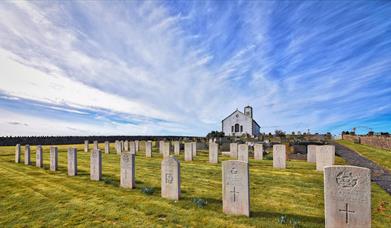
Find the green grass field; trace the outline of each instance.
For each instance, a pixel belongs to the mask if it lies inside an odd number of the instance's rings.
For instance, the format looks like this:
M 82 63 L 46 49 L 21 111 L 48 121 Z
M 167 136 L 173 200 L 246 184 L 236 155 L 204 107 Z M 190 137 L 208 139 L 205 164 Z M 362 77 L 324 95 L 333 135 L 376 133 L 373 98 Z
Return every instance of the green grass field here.
M 345 140 L 338 140 L 337 142 L 357 152 L 363 156 L 373 161 L 379 165 L 391 171 L 391 151 L 377 148 L 371 146 L 360 144 L 356 144 L 352 142 Z
M 301 161 L 288 161 L 286 170 L 272 169 L 272 160 L 255 161 L 250 159 L 250 172 L 251 218 L 229 216 L 222 213 L 221 172 L 221 164 L 208 164 L 207 151 L 202 151 L 193 162 L 183 162 L 183 154 L 179 157 L 181 164 L 182 198 L 176 202 L 160 198 L 160 163 L 162 159 L 155 150 L 153 158 L 144 158 L 144 152 L 139 152 L 136 157 L 136 188 L 131 190 L 119 188 L 119 156 L 115 154 L 112 143 L 112 154 L 103 154 L 103 180 L 98 182 L 89 180 L 89 153 L 82 152 L 82 145 L 78 145 L 78 158 L 79 176 L 68 178 L 66 168 L 66 154 L 67 146 L 59 146 L 59 172 L 49 172 L 49 147 L 43 146 L 45 169 L 35 168 L 35 146 L 31 147 L 31 156 L 33 165 L 27 166 L 14 163 L 15 147 L 0 147 L 0 227 L 26 226 L 105 226 L 160 227 L 164 226 L 203 227 L 293 227 L 292 223 L 299 224 L 295 227 L 324 227 L 323 187 L 323 174 L 314 170 L 316 165 Z M 372 184 L 372 215 L 373 227 L 388 227 L 391 220 L 391 196 L 375 184 Z M 206 199 L 208 203 L 204 208 L 198 208 L 191 200 L 196 197 Z M 142 187 L 153 187 L 157 191 L 152 195 L 147 195 L 140 191 Z M 287 216 L 289 224 L 279 224 L 278 219 L 282 216 Z M 341 158 L 337 158 L 337 164 L 345 164 Z M 227 156 L 222 160 L 229 160 Z

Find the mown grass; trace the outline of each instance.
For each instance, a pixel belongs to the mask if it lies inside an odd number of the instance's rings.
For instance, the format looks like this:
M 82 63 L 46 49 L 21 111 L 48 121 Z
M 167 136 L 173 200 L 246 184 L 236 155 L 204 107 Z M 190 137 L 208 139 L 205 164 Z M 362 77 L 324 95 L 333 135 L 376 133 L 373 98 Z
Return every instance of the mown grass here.
M 89 153 L 82 152 L 82 145 L 78 145 L 79 176 L 67 177 L 66 151 L 68 146 L 59 146 L 59 171 L 49 172 L 49 147 L 43 146 L 45 169 L 14 163 L 14 147 L 0 147 L 0 227 L 23 226 L 102 226 L 159 227 L 165 226 L 200 227 L 292 227 L 292 224 L 279 224 L 278 219 L 282 216 L 287 216 L 288 220 L 294 220 L 301 227 L 324 227 L 323 174 L 314 170 L 316 165 L 301 161 L 288 161 L 287 170 L 277 170 L 272 168 L 272 160 L 255 161 L 250 159 L 251 218 L 229 216 L 222 213 L 221 188 L 221 164 L 209 164 L 206 150 L 201 152 L 193 162 L 183 162 L 183 153 L 179 158 L 181 162 L 182 198 L 178 201 L 170 201 L 160 197 L 160 166 L 161 158 L 154 147 L 154 158 L 145 158 L 144 152 L 139 152 L 136 157 L 136 188 L 131 190 L 119 188 L 119 156 L 115 154 L 103 154 L 103 180 L 98 182 L 89 180 Z M 391 216 L 391 197 L 375 184 L 372 184 L 372 208 L 373 227 L 388 227 Z M 195 197 L 206 200 L 208 204 L 200 208 L 192 202 Z M 144 187 L 152 187 L 156 191 L 151 195 L 145 194 L 140 190 Z M 32 163 L 35 164 L 35 146 L 31 146 Z M 337 158 L 337 164 L 345 164 L 341 158 Z M 224 161 L 229 157 L 222 157 Z
M 373 161 L 379 165 L 391 171 L 391 151 L 377 148 L 368 145 L 360 144 L 356 144 L 352 142 L 345 140 L 338 140 L 337 142 L 357 152 L 363 156 Z

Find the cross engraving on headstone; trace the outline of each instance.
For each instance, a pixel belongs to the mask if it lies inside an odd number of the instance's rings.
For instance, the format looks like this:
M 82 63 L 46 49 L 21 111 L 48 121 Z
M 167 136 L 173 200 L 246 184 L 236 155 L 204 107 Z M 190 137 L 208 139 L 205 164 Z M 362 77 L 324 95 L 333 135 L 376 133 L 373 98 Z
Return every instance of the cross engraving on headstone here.
M 340 212 L 345 212 L 345 221 L 347 225 L 349 222 L 349 213 L 355 213 L 355 211 L 350 211 L 349 208 L 348 203 L 345 204 L 345 209 L 339 209 Z
M 233 201 L 236 202 L 236 194 L 239 194 L 239 192 L 236 192 L 235 187 L 235 185 L 232 191 L 229 192 L 233 193 Z

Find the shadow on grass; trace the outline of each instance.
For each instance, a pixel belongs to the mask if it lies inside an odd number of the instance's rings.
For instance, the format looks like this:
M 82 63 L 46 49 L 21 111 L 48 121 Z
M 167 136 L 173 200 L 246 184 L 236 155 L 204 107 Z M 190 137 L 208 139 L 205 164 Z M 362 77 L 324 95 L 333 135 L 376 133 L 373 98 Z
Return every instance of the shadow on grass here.
M 301 222 L 305 221 L 315 223 L 323 224 L 324 222 L 324 218 L 322 217 L 315 217 L 292 214 L 280 213 L 275 212 L 259 211 L 251 211 L 250 214 L 251 217 L 258 218 L 268 218 L 273 219 L 273 218 L 277 220 L 279 218 L 283 216 L 285 216 L 289 219 L 295 219 Z

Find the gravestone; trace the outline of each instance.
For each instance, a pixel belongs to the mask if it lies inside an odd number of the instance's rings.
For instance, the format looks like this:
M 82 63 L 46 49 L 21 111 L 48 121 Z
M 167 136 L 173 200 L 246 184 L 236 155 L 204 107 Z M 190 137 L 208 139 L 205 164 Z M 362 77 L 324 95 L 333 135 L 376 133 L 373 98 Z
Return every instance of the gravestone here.
M 105 153 L 108 154 L 110 153 L 110 145 L 109 141 L 105 141 Z
M 120 149 L 121 153 L 123 153 L 121 152 L 125 150 L 124 141 L 123 140 L 120 141 L 120 145 L 121 151 Z
M 234 215 L 241 215 L 250 216 L 250 203 L 249 180 L 249 167 L 248 162 L 234 160 L 228 161 L 222 161 L 223 195 L 223 212 L 227 214 Z
M 174 153 L 175 155 L 179 155 L 180 153 L 180 142 L 179 141 L 175 141 L 173 142 L 174 146 Z
M 21 161 L 21 145 L 19 144 L 17 144 L 15 150 L 15 163 L 20 163 Z
M 324 167 L 333 165 L 335 160 L 335 146 L 333 145 L 322 145 L 324 146 L 320 146 L 316 147 L 316 170 L 319 171 L 323 171 Z
M 127 140 L 125 140 L 124 145 L 124 150 L 125 152 L 129 152 L 129 141 Z
M 170 142 L 164 142 L 163 147 L 163 158 L 166 158 L 170 156 Z
M 84 152 L 89 152 L 89 142 L 90 141 L 86 140 L 84 142 Z
M 239 144 L 238 147 L 238 160 L 246 162 L 249 162 L 249 158 L 248 145 L 246 144 Z
M 197 156 L 197 142 L 192 142 L 192 153 L 193 157 Z
M 162 160 L 161 165 L 161 197 L 173 200 L 178 200 L 180 197 L 181 192 L 180 167 L 180 163 L 176 158 L 172 157 L 167 157 Z
M 152 157 L 152 141 L 146 141 L 145 144 L 146 153 L 146 157 Z
M 37 145 L 36 152 L 36 167 L 42 168 L 43 166 L 43 154 L 42 147 L 41 145 Z
M 118 153 L 120 155 L 122 152 L 122 146 L 120 141 L 119 140 L 116 148 L 117 155 Z
M 120 182 L 120 186 L 126 188 L 135 188 L 136 184 L 135 183 L 135 154 L 133 154 L 129 152 L 125 152 L 121 154 L 121 165 L 120 163 L 121 169 Z
M 237 159 L 238 155 L 238 144 L 236 143 L 230 143 L 230 152 L 231 158 Z
M 162 154 L 163 152 L 164 141 L 160 140 L 159 143 L 159 153 Z
M 95 150 L 99 149 L 99 146 L 98 141 L 94 141 L 93 144 L 93 149 Z
M 136 149 L 136 145 L 135 141 L 130 141 L 129 144 L 129 149 L 130 153 L 131 153 L 136 155 L 137 151 Z
M 54 146 L 50 146 L 50 171 L 57 171 L 58 167 L 58 148 Z
M 139 150 L 139 141 L 137 140 L 133 141 L 135 142 L 135 153 L 136 155 Z
M 193 151 L 192 153 L 193 147 L 191 142 L 187 143 L 185 143 L 185 147 L 184 150 L 185 148 L 184 155 L 185 153 L 184 157 L 185 161 L 192 161 L 193 155 Z
M 278 168 L 285 169 L 286 167 L 286 146 L 282 144 L 277 144 L 279 145 L 273 145 L 273 168 Z
M 102 156 L 100 151 L 99 149 L 97 150 L 92 150 L 90 160 L 90 179 L 93 180 L 99 181 L 101 179 L 102 175 Z
M 209 144 L 209 162 L 212 163 L 218 163 L 218 144 L 213 142 L 212 142 L 210 143 Z
M 257 160 L 263 160 L 263 144 L 254 144 L 254 159 Z
M 324 188 L 325 210 L 325 227 L 328 228 L 336 228 L 334 227 L 342 228 L 349 227 L 354 228 L 358 227 L 361 228 L 367 228 L 371 227 L 371 187 L 370 170 L 366 168 L 351 166 L 341 166 L 328 166 L 324 168 Z
M 316 162 L 316 152 L 318 145 L 308 145 L 307 148 L 307 162 L 314 163 Z
M 76 176 L 77 174 L 77 150 L 78 149 L 69 147 L 68 150 L 67 156 L 68 160 L 68 176 Z
M 30 165 L 31 160 L 30 153 L 31 155 L 30 150 L 30 146 L 28 145 L 25 146 L 24 162 L 25 165 Z

